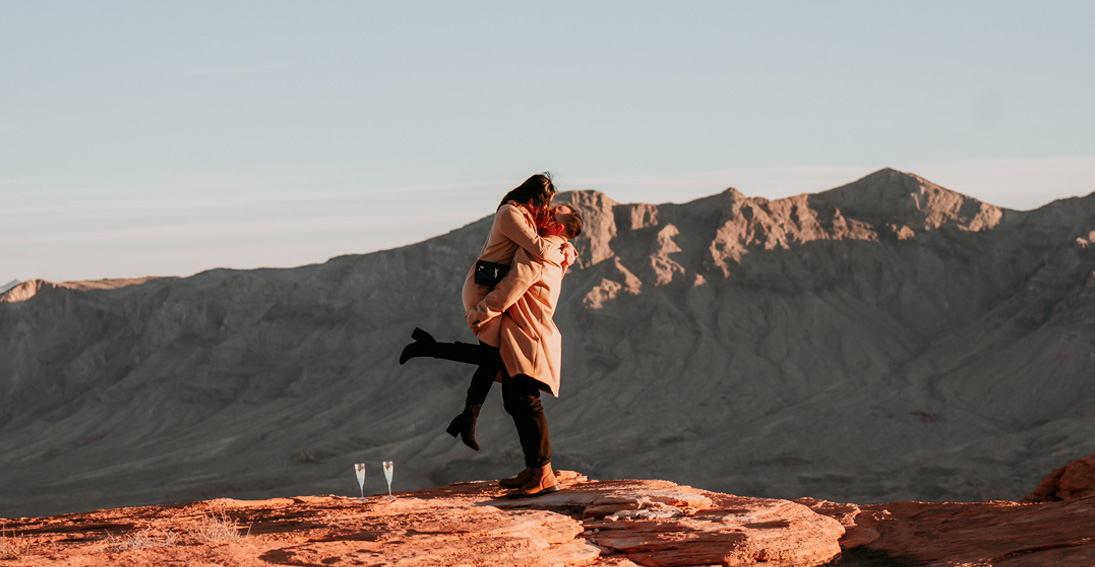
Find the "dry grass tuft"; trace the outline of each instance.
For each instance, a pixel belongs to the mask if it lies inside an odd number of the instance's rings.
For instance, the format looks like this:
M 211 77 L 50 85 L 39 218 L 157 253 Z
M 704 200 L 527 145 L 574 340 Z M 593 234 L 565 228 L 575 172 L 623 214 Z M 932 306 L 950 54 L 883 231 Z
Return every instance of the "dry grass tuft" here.
M 22 551 L 21 546 L 16 542 L 9 538 L 0 536 L 0 560 L 8 560 L 20 558 Z
M 237 521 L 229 517 L 222 511 L 218 514 L 204 517 L 199 523 L 188 530 L 188 535 L 195 540 L 203 542 L 222 542 L 238 540 L 250 532 L 250 526 L 245 533 L 240 533 L 241 529 Z
M 165 532 L 157 533 L 149 528 L 147 528 L 138 532 L 132 533 L 124 537 L 118 538 L 112 535 L 108 536 L 108 549 L 112 551 L 122 551 L 132 549 L 154 548 L 174 546 L 179 544 L 179 534 L 170 529 Z
M 0 529 L 0 560 L 6 560 L 17 559 L 21 557 L 24 551 L 25 545 L 23 541 L 18 537 L 10 538 L 4 535 L 4 530 Z
M 180 533 L 172 529 L 160 530 L 148 527 L 119 537 L 107 533 L 106 551 L 122 551 L 134 549 L 159 548 L 180 545 L 227 542 L 237 541 L 250 533 L 250 526 L 244 532 L 237 521 L 228 516 L 227 512 L 215 509 L 211 515 L 204 516 L 194 524 L 186 526 L 185 531 Z

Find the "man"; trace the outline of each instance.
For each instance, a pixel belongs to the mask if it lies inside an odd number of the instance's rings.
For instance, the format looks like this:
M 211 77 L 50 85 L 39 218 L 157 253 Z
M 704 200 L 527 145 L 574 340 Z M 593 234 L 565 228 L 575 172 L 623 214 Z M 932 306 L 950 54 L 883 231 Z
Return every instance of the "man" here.
M 522 249 L 518 250 L 508 273 L 486 297 L 467 314 L 467 320 L 473 331 L 501 316 L 500 353 L 503 362 L 502 381 L 504 407 L 513 419 L 524 455 L 526 468 L 517 476 L 499 481 L 504 487 L 516 489 L 507 495 L 513 497 L 531 497 L 558 491 L 558 486 L 551 467 L 551 451 L 548 427 L 540 399 L 540 390 L 546 390 L 558 398 L 561 358 L 561 336 L 552 319 L 558 300 L 565 266 L 572 262 L 573 248 L 568 241 L 581 233 L 583 222 L 577 212 L 564 205 L 555 210 L 555 225 L 544 229 L 544 238 L 559 244 L 541 260 L 535 259 Z

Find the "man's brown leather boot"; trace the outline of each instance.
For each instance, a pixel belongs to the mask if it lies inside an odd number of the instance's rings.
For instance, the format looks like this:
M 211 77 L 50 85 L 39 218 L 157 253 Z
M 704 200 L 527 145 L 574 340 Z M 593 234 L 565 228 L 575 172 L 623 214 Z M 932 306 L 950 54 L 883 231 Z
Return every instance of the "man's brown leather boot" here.
M 512 477 L 499 480 L 498 484 L 506 488 L 519 488 L 528 482 L 532 475 L 532 469 L 526 467 L 523 471 Z
M 558 483 L 553 473 L 550 463 L 543 466 L 531 469 L 531 476 L 527 483 L 506 495 L 509 498 L 517 498 L 534 497 L 559 491 Z

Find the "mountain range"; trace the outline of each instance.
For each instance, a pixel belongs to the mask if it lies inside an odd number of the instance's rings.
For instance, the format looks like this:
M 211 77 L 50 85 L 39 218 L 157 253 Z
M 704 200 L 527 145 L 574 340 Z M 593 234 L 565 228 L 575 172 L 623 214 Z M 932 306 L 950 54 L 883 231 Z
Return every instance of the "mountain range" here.
M 1095 451 L 1095 195 L 1057 201 L 1026 212 L 995 207 L 906 173 L 887 168 L 839 188 L 776 200 L 748 197 L 733 189 L 684 204 L 621 204 L 592 189 L 561 194 L 585 216 L 585 232 L 575 242 L 581 257 L 565 278 L 556 320 L 564 336 L 561 398 L 545 400 L 556 465 L 596 478 L 655 478 L 738 495 L 868 502 L 1019 499 L 1052 469 Z M 460 408 L 471 367 L 421 358 L 400 366 L 396 358 L 416 325 L 444 340 L 475 340 L 464 324 L 459 288 L 491 224 L 487 217 L 422 243 L 290 269 L 212 270 L 190 277 L 55 283 L 26 281 L 0 296 L 0 516 L 41 515 L 113 506 L 310 493 L 354 493 L 351 463 L 396 461 L 396 487 L 415 488 L 510 475 L 523 466 L 511 423 L 494 391 L 480 421 L 476 454 L 442 432 Z

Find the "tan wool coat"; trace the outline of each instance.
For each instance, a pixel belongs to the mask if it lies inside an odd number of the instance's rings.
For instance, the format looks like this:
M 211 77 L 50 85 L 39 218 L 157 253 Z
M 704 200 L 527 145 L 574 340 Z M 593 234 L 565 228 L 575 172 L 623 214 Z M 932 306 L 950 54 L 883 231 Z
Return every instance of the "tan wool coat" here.
M 547 252 L 541 261 L 522 249 L 515 253 L 512 266 L 506 277 L 469 312 L 467 319 L 473 330 L 485 323 L 500 322 L 500 353 L 509 375 L 525 374 L 542 383 L 544 388 L 558 398 L 560 382 L 561 352 L 561 336 L 552 318 L 559 298 L 569 244 L 560 236 L 547 236 L 542 239 L 556 248 Z
M 517 250 L 524 249 L 534 258 L 541 259 L 552 250 L 558 248 L 558 243 L 550 244 L 537 234 L 534 216 L 525 207 L 510 200 L 501 206 L 496 213 L 486 244 L 477 259 L 502 264 L 511 264 Z M 474 283 L 475 267 L 473 263 L 467 275 L 462 291 L 462 297 L 464 308 L 466 314 L 476 307 L 491 291 L 491 287 Z M 476 333 L 479 340 L 492 346 L 498 347 L 502 320 L 497 319 L 480 328 Z

